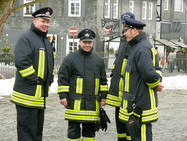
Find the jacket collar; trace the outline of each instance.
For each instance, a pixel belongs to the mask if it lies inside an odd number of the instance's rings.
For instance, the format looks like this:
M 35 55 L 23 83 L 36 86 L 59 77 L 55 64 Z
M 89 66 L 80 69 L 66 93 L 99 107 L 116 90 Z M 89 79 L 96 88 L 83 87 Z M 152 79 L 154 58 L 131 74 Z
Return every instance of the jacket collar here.
M 31 30 L 35 32 L 35 33 L 41 37 L 43 37 L 43 38 L 47 36 L 48 31 L 46 32 L 44 32 L 39 29 L 32 23 L 31 26 Z
M 139 40 L 146 39 L 146 33 L 144 32 L 142 33 L 141 33 L 133 38 L 133 39 L 128 42 L 128 43 L 131 47 L 131 48 L 137 44 L 139 42 L 141 41 Z

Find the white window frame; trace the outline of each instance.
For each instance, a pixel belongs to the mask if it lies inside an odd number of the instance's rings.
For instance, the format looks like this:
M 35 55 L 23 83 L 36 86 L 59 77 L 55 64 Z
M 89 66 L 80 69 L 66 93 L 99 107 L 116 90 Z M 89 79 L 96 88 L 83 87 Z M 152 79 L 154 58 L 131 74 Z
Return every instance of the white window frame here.
M 71 17 L 81 17 L 81 0 L 68 0 L 68 16 Z M 74 4 L 75 12 L 76 10 L 76 5 L 78 4 L 79 5 L 78 8 L 80 8 L 76 11 L 78 11 L 78 14 L 74 13 L 74 14 L 71 13 L 72 9 L 71 5 Z
M 110 18 L 110 0 L 105 0 L 104 7 L 104 18 Z
M 75 48 L 75 42 L 77 45 L 76 47 L 78 51 L 79 41 L 79 39 L 75 39 L 75 36 L 74 39 L 68 38 L 71 37 L 67 35 L 66 38 L 67 38 L 66 51 L 66 55 L 67 55 L 75 51 L 76 51 Z M 70 44 L 72 41 L 72 44 L 74 40 L 74 47 L 73 47 L 71 51 L 70 49 Z
M 52 42 L 53 38 L 54 35 L 55 41 L 54 39 L 55 43 L 55 51 L 57 54 L 57 34 L 47 34 L 47 36 L 50 42 Z
M 30 5 L 26 7 L 23 8 L 23 16 L 26 17 L 32 17 L 32 13 L 35 12 L 35 3 L 34 5 Z M 24 0 L 23 2 L 25 3 L 23 4 L 28 3 L 34 1 L 32 0 Z M 29 13 L 27 13 L 27 8 L 29 8 Z
M 148 16 L 148 20 L 152 20 L 153 12 L 153 2 L 150 2 L 149 5 L 149 11 Z
M 169 0 L 164 0 L 164 10 L 167 11 L 168 11 L 169 4 Z
M 134 13 L 134 0 L 130 0 L 129 3 L 129 12 Z
M 113 4 L 113 17 L 114 19 L 118 19 L 118 12 L 119 6 L 119 2 L 120 1 L 116 0 L 115 1 Z
M 144 1 L 142 3 L 142 19 L 145 20 L 146 20 L 147 12 L 147 3 L 148 2 Z
M 175 0 L 175 11 L 178 12 L 183 12 L 183 0 Z

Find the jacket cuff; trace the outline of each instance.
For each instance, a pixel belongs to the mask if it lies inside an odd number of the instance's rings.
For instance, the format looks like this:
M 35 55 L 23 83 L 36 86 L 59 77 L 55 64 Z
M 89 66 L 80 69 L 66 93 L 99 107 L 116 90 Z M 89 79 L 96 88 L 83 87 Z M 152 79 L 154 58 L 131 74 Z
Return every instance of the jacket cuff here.
M 58 93 L 59 95 L 60 100 L 68 97 L 68 93 Z

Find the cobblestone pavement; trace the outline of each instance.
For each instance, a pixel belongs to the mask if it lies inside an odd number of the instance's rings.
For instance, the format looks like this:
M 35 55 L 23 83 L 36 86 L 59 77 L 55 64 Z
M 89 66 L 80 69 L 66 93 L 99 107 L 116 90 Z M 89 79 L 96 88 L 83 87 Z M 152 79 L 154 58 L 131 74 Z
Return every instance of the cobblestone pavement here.
M 163 90 L 159 95 L 159 121 L 153 124 L 153 141 L 187 141 L 187 90 Z M 64 109 L 59 103 L 58 94 L 50 94 L 47 105 L 47 109 L 45 113 L 45 121 L 43 137 L 43 141 L 66 141 L 67 126 L 67 122 L 64 118 Z M 0 141 L 17 141 L 16 128 L 16 116 L 15 105 L 10 102 L 10 96 L 4 96 L 3 99 L 0 99 Z M 96 133 L 96 141 L 117 141 L 114 117 L 114 108 L 109 106 L 105 106 L 105 110 L 106 110 L 111 120 L 111 124 L 108 127 L 107 132 L 101 131 Z

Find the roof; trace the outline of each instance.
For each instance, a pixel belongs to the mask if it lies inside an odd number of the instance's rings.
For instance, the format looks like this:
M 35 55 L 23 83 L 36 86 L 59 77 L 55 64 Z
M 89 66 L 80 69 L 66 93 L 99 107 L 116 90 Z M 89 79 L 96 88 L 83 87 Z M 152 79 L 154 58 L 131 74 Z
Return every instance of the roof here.
M 187 48 L 187 44 L 186 46 L 183 42 L 171 41 L 172 42 L 180 47 Z
M 166 46 L 173 47 L 171 48 L 176 48 L 180 46 L 176 44 L 175 44 L 170 41 L 168 41 L 164 39 L 156 39 L 154 40 Z

